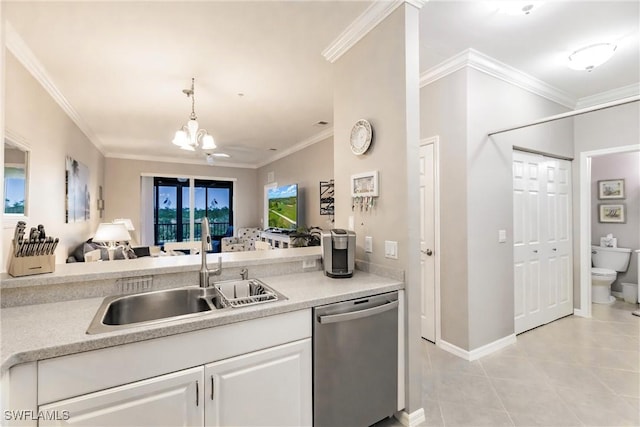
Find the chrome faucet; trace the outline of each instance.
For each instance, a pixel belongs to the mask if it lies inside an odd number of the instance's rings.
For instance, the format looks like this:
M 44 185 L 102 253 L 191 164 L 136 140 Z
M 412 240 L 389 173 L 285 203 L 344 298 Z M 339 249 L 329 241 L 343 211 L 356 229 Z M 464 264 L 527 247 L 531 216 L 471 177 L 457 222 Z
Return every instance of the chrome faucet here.
M 217 268 L 213 270 L 208 269 L 206 259 L 207 251 L 211 249 L 211 240 L 209 223 L 208 218 L 202 218 L 201 229 L 201 268 L 199 274 L 199 286 L 202 288 L 206 288 L 210 286 L 209 281 L 211 275 L 221 275 L 222 269 L 222 260 L 220 255 L 218 258 L 218 264 Z

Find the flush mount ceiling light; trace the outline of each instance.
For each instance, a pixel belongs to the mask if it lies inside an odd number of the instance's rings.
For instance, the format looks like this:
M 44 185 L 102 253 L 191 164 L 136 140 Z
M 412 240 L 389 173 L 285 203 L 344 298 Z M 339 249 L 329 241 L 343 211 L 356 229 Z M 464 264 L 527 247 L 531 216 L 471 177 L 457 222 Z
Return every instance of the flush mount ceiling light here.
M 542 5 L 543 1 L 515 1 L 510 0 L 506 1 L 502 1 L 498 2 L 498 11 L 505 14 L 510 15 L 516 16 L 521 15 L 529 15 L 533 10 L 538 8 Z
M 192 102 L 192 111 L 187 124 L 177 131 L 172 142 L 183 150 L 194 151 L 198 148 L 202 150 L 213 150 L 217 147 L 212 136 L 208 134 L 205 129 L 200 129 L 195 112 L 195 108 L 194 77 L 192 80 L 191 89 L 183 89 L 183 93 L 190 97 Z
M 593 70 L 597 66 L 601 65 L 610 59 L 613 55 L 617 47 L 615 44 L 609 43 L 598 43 L 577 50 L 568 56 L 568 67 L 572 69 L 581 71 L 585 70 L 589 72 Z

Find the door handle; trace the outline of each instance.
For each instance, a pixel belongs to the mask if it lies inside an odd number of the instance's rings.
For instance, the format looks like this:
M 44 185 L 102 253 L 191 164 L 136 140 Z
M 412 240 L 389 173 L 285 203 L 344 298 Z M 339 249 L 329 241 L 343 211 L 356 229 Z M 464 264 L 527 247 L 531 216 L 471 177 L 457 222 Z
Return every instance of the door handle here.
M 434 252 L 430 249 L 426 249 L 428 250 L 421 250 L 422 253 L 428 255 L 426 256 L 431 256 L 433 253 Z
M 393 309 L 398 307 L 398 302 L 397 300 L 391 301 L 379 306 L 374 307 L 362 310 L 332 315 L 318 316 L 318 321 L 322 324 L 353 320 L 385 312 Z

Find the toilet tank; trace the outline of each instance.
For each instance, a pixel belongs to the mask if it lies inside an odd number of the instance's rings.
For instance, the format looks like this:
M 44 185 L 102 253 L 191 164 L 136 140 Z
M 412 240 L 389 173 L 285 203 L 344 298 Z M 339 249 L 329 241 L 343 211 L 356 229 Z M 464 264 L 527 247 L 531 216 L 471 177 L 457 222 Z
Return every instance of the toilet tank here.
M 596 246 L 592 246 L 592 262 L 594 267 L 599 268 L 604 268 L 614 270 L 618 272 L 624 272 L 627 270 L 631 253 L 631 249 L 625 248 L 615 248 Z

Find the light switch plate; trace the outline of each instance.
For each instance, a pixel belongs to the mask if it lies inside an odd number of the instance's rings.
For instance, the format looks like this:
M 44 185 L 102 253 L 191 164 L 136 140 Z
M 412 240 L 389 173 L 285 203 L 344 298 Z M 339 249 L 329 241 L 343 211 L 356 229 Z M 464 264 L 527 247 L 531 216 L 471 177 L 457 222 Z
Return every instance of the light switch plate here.
M 350 231 L 354 231 L 355 226 L 354 225 L 354 216 L 352 215 L 351 214 L 348 218 L 348 228 Z
M 386 258 L 397 259 L 398 257 L 398 246 L 397 241 L 385 241 L 385 256 Z
M 365 236 L 364 247 L 365 252 L 370 253 L 374 252 L 373 251 L 373 248 L 372 237 L 370 236 Z
M 500 230 L 498 230 L 498 242 L 501 243 L 505 243 L 506 241 L 506 230 L 502 229 Z

